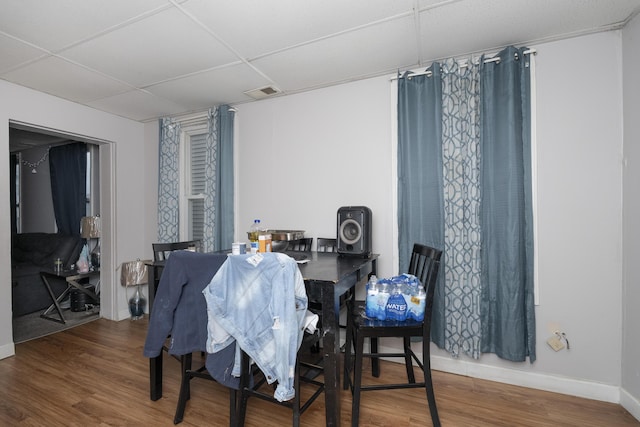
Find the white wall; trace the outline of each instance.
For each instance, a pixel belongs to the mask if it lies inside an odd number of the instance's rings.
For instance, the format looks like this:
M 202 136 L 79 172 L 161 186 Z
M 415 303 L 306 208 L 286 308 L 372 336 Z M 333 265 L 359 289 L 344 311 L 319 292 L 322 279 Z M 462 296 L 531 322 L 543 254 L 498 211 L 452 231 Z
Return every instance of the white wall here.
M 140 123 L 118 117 L 0 80 L 0 194 L 9 195 L 9 171 L 8 166 L 9 144 L 9 119 L 104 141 L 101 147 L 101 165 L 106 166 L 113 165 L 113 170 L 102 170 L 103 185 L 101 189 L 103 226 L 109 235 L 102 239 L 102 269 L 101 273 L 102 295 L 101 315 L 108 318 L 120 319 L 128 315 L 124 293 L 119 285 L 117 266 L 123 261 L 135 259 L 148 252 L 144 234 L 145 224 L 150 212 L 155 212 L 155 207 L 145 205 L 146 185 L 142 178 L 145 174 L 145 153 L 144 149 L 145 127 Z M 1 209 L 0 214 L 0 358 L 11 356 L 14 352 L 12 333 L 10 249 L 10 209 Z M 114 197 L 109 200 L 106 190 L 112 186 Z
M 390 84 L 388 78 L 382 77 L 295 95 L 277 98 L 237 106 L 236 118 L 238 125 L 236 155 L 238 159 L 237 172 L 237 205 L 236 238 L 247 241 L 247 232 L 254 219 L 259 218 L 268 228 L 304 230 L 307 237 L 336 237 L 337 209 L 342 206 L 364 205 L 372 209 L 373 252 L 389 255 L 393 250 L 392 187 L 396 184 L 391 175 L 391 126 Z M 384 274 L 391 274 L 391 257 L 387 255 L 380 258 L 379 269 Z
M 477 362 L 465 357 L 455 360 L 442 351 L 434 349 L 433 366 L 439 369 L 611 401 L 618 401 L 621 381 L 622 279 L 622 76 L 620 32 L 608 32 L 535 46 L 537 67 L 539 246 L 540 304 L 537 308 L 537 360 L 534 364 L 506 362 L 492 355 L 485 355 Z M 392 129 L 395 105 L 389 77 L 371 79 L 320 90 L 238 106 L 238 237 L 243 238 L 253 218 L 260 218 L 273 228 L 300 228 L 310 236 L 335 235 L 335 214 L 338 207 L 347 204 L 365 204 L 373 209 L 373 250 L 380 254 L 380 275 L 395 275 L 394 206 L 392 194 L 394 190 Z M 555 353 L 545 341 L 558 327 L 568 335 L 572 349 Z
M 638 185 L 640 178 L 640 84 L 638 78 L 640 73 L 640 16 L 636 16 L 623 30 L 623 76 L 624 98 L 624 157 L 625 161 L 623 195 L 624 200 L 623 217 L 623 315 L 622 374 L 622 391 L 621 402 L 636 418 L 640 419 L 640 338 L 638 327 L 640 320 L 640 311 L 637 306 L 640 301 L 640 270 L 638 266 L 640 255 L 640 196 Z

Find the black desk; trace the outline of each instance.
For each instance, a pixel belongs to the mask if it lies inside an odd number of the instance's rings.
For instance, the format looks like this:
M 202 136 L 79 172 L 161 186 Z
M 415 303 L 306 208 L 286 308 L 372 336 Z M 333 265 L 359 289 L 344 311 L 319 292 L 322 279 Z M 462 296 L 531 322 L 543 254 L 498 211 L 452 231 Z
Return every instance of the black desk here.
M 342 257 L 335 253 L 305 252 L 309 262 L 298 265 L 305 282 L 309 300 L 322 302 L 323 322 L 323 347 L 325 390 L 326 426 L 339 426 L 341 409 L 340 400 L 340 350 L 339 329 L 340 297 L 350 290 L 355 288 L 356 284 L 367 278 L 369 274 L 376 274 L 378 254 L 374 254 L 368 258 Z M 150 400 L 158 400 L 162 395 L 162 355 L 150 359 Z M 159 275 L 165 262 L 154 262 L 148 264 L 149 296 L 149 307 L 152 307 Z M 297 258 L 303 253 L 296 253 Z

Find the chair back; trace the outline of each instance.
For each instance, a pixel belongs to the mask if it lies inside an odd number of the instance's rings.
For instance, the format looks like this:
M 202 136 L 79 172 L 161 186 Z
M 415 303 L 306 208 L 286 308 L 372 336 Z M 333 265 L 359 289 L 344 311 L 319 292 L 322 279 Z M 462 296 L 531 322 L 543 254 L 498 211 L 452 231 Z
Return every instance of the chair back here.
M 173 242 L 163 243 L 153 243 L 152 245 L 154 256 L 154 261 L 166 261 L 170 253 L 177 250 L 191 250 L 197 252 L 202 252 L 202 240 L 192 240 L 190 241 Z
M 312 241 L 313 243 L 313 238 L 300 238 L 302 239 L 293 240 L 289 242 L 287 246 L 286 251 L 305 252 L 311 251 Z
M 331 238 L 318 238 L 317 241 L 317 252 L 336 252 L 337 243 L 337 239 Z
M 435 288 L 437 280 L 442 251 L 428 246 L 416 243 L 413 247 L 408 270 L 408 273 L 416 276 L 425 288 L 426 294 L 423 335 L 424 342 L 429 342 L 430 338 L 430 328 Z

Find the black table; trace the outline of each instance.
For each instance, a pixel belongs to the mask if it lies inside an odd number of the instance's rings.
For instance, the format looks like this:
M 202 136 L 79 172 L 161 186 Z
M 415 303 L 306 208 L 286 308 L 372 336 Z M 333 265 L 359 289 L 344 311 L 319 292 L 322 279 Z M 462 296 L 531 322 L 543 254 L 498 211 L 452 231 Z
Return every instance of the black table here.
M 340 336 L 339 331 L 340 297 L 350 290 L 354 289 L 357 283 L 368 278 L 369 274 L 377 274 L 377 261 L 378 255 L 374 254 L 367 258 L 339 256 L 335 253 L 322 253 L 312 252 L 306 253 L 309 258 L 309 262 L 298 266 L 304 278 L 309 299 L 313 301 L 318 301 L 322 303 L 323 352 L 324 364 L 326 426 L 339 426 L 341 410 L 340 399 Z
M 326 426 L 339 426 L 341 409 L 340 400 L 340 337 L 339 331 L 340 297 L 354 288 L 360 282 L 367 279 L 370 274 L 376 274 L 378 254 L 374 254 L 366 258 L 341 256 L 335 253 L 301 252 L 289 254 L 297 259 L 307 258 L 308 262 L 299 264 L 299 268 L 304 279 L 309 299 L 322 303 L 323 331 L 323 349 L 325 392 L 326 420 Z M 162 355 L 150 359 L 150 400 L 158 400 L 162 395 Z M 148 263 L 149 299 L 149 307 L 152 307 L 159 276 L 164 265 L 163 261 Z

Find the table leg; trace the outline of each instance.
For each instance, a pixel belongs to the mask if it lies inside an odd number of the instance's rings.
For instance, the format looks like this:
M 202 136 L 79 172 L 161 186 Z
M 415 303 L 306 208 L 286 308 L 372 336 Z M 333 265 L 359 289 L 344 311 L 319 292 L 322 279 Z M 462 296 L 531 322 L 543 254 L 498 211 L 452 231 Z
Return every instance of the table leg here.
M 64 324 L 67 324 L 60 306 L 60 302 L 68 295 L 70 291 L 69 287 L 58 297 L 56 298 L 49 282 L 46 274 L 41 273 L 40 275 L 51 298 L 53 302 L 40 316 L 45 319 L 53 321 Z M 59 318 L 52 317 L 50 314 L 54 308 L 58 312 Z
M 150 392 L 150 400 L 155 401 L 162 397 L 163 363 L 163 355 L 161 350 L 159 356 L 150 358 L 149 361 L 149 370 Z M 148 292 L 149 294 L 149 316 L 151 315 L 151 311 L 155 296 L 156 268 L 155 266 L 148 265 L 147 267 L 149 288 Z
M 155 401 L 162 397 L 162 385 L 163 363 L 163 356 L 161 351 L 160 356 L 149 358 L 150 376 L 150 400 Z
M 340 383 L 339 374 L 340 370 L 339 311 L 339 297 L 335 292 L 335 283 L 327 282 L 322 284 L 323 337 L 324 368 L 326 420 L 326 426 L 339 426 L 341 410 L 339 388 Z

